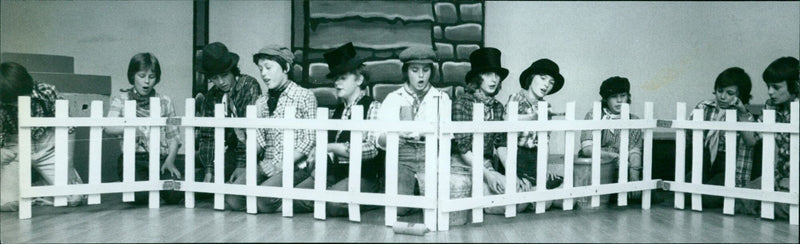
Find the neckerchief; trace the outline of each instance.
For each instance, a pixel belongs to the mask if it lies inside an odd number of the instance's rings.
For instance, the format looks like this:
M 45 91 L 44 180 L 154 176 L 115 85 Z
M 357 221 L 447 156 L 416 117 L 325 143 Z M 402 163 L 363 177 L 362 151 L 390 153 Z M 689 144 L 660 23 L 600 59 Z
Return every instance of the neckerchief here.
M 494 99 L 492 97 L 488 96 L 481 91 L 476 91 L 474 96 L 478 99 L 477 100 L 484 104 L 484 119 L 487 121 L 491 121 L 494 119 L 494 115 L 492 112 L 492 107 Z
M 268 100 L 267 102 L 269 111 L 269 115 L 272 116 L 274 112 L 274 111 L 277 107 L 278 99 L 279 101 L 280 96 L 283 92 L 288 87 L 289 81 L 287 80 L 283 86 L 279 87 L 274 88 L 276 89 L 272 89 L 268 90 Z
M 602 114 L 603 113 L 601 120 L 617 120 L 621 119 L 621 115 L 619 113 L 615 114 L 606 108 L 603 108 Z M 618 134 L 620 130 L 618 129 L 609 130 L 609 132 L 613 135 Z
M 138 111 L 144 110 L 149 111 L 150 99 L 150 98 L 155 96 L 156 92 L 154 88 L 151 89 L 150 93 L 146 95 L 142 95 L 138 93 L 134 87 L 132 87 L 128 89 L 122 89 L 119 91 L 123 92 L 127 92 L 127 93 L 129 100 L 134 100 L 137 104 L 137 108 L 141 108 L 137 110 L 137 115 L 141 117 L 146 116 L 150 116 L 148 115 L 139 115 Z
M 416 118 L 416 115 L 426 94 L 430 91 L 432 85 L 428 85 L 426 89 L 419 93 L 414 93 L 416 92 L 409 91 L 408 85 L 404 85 L 404 91 L 405 91 L 410 95 L 411 95 L 414 100 L 412 106 L 412 118 Z
M 705 145 L 709 150 L 711 163 L 713 164 L 716 158 L 717 153 L 719 149 L 720 135 L 720 130 L 709 130 L 705 137 Z M 706 121 L 725 121 L 725 113 L 723 109 L 719 107 L 719 105 L 715 100 L 710 103 L 706 105 L 710 107 L 710 111 L 706 114 Z

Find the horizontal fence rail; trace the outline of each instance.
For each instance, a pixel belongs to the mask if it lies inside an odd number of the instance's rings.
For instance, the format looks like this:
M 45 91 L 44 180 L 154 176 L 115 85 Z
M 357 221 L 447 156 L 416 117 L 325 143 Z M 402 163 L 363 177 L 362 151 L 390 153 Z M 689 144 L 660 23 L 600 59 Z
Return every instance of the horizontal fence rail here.
M 653 117 L 653 103 L 644 103 L 644 119 L 631 119 L 629 104 L 622 104 L 620 120 L 601 120 L 601 106 L 598 101 L 593 104 L 593 118 L 589 120 L 576 120 L 575 102 L 567 103 L 564 120 L 551 120 L 546 116 L 539 116 L 534 120 L 519 120 L 517 102 L 509 102 L 504 121 L 484 121 L 484 104 L 474 104 L 472 121 L 451 121 L 451 101 L 442 99 L 429 105 L 438 107 L 438 122 L 363 120 L 364 107 L 353 106 L 351 120 L 330 120 L 328 108 L 317 108 L 315 119 L 295 119 L 297 108 L 286 107 L 285 119 L 259 118 L 256 106 L 246 107 L 246 116 L 242 118 L 225 117 L 225 108 L 220 104 L 215 105 L 215 117 L 194 117 L 195 99 L 186 99 L 184 117 L 161 118 L 160 106 L 151 106 L 150 117 L 136 117 L 136 102 L 125 101 L 125 116 L 117 118 L 103 117 L 102 101 L 91 102 L 91 116 L 79 118 L 68 116 L 67 100 L 57 100 L 55 118 L 30 117 L 30 97 L 19 97 L 19 144 L 20 182 L 19 219 L 32 217 L 32 199 L 38 197 L 54 197 L 54 206 L 67 206 L 66 197 L 72 195 L 88 195 L 88 204 L 100 204 L 100 194 L 122 193 L 124 202 L 134 201 L 134 192 L 149 191 L 149 208 L 160 208 L 160 190 L 177 190 L 185 192 L 185 208 L 195 208 L 195 193 L 214 193 L 213 209 L 225 209 L 225 195 L 245 195 L 246 213 L 257 213 L 257 198 L 282 198 L 282 216 L 293 216 L 293 200 L 313 200 L 313 216 L 317 219 L 326 219 L 326 202 L 347 203 L 349 221 L 360 221 L 360 204 L 385 206 L 385 224 L 392 227 L 397 221 L 398 208 L 422 208 L 425 225 L 432 230 L 449 230 L 450 213 L 469 210 L 473 223 L 482 223 L 485 208 L 502 207 L 507 218 L 517 216 L 516 204 L 532 203 L 536 214 L 544 213 L 547 201 L 562 201 L 562 210 L 572 210 L 579 199 L 590 198 L 589 207 L 599 207 L 601 195 L 615 195 L 619 206 L 627 205 L 629 192 L 642 192 L 642 210 L 651 208 L 651 191 L 660 188 L 675 192 L 675 208 L 684 209 L 684 194 L 690 194 L 692 210 L 702 211 L 701 195 L 724 196 L 724 214 L 733 214 L 735 199 L 761 200 L 761 217 L 771 219 L 776 204 L 789 204 L 791 225 L 798 225 L 798 146 L 799 111 L 797 102 L 791 103 L 791 123 L 775 123 L 775 110 L 764 110 L 764 123 L 737 122 L 735 110 L 726 111 L 727 121 L 704 121 L 700 110 L 694 110 L 693 120 L 687 120 L 685 103 L 677 103 L 677 117 L 673 120 L 658 120 Z M 161 127 L 178 126 L 182 128 L 185 148 L 193 149 L 197 143 L 195 130 L 201 126 L 214 130 L 214 177 L 211 182 L 195 182 L 195 152 L 189 149 L 185 155 L 184 180 L 160 180 L 160 149 Z M 424 196 L 402 195 L 398 193 L 398 163 L 401 135 L 405 133 L 416 133 L 424 136 Z M 758 132 L 763 140 L 762 188 L 758 189 L 735 187 L 736 147 L 736 131 Z M 32 127 L 55 127 L 55 179 L 52 186 L 31 186 L 31 131 Z M 385 189 L 383 193 L 361 192 L 362 142 L 369 131 L 386 134 Z M 261 128 L 282 130 L 283 157 L 280 166 L 283 185 L 278 187 L 258 185 L 259 166 L 257 136 Z M 507 140 L 505 166 L 504 194 L 484 195 L 484 169 L 479 162 L 483 162 L 485 134 L 502 132 Z M 458 133 L 472 133 L 472 162 L 477 162 L 470 169 L 470 197 L 451 199 L 450 192 L 452 138 Z M 347 191 L 327 190 L 328 130 L 351 131 Z M 721 130 L 725 136 L 725 182 L 723 186 L 702 184 L 703 129 Z M 68 184 L 67 127 L 90 127 L 89 144 L 89 176 L 86 184 Z M 657 128 L 674 130 L 676 134 L 676 162 L 674 183 L 652 178 L 653 131 Z M 101 153 L 103 127 L 123 127 L 123 174 L 121 182 L 101 183 L 100 176 L 102 162 Z M 244 131 L 246 150 L 245 183 L 240 185 L 225 182 L 225 128 L 235 128 Z M 535 190 L 518 193 L 517 160 L 519 132 L 534 132 L 538 138 L 536 163 Z M 292 183 L 296 166 L 294 160 L 296 130 L 313 131 L 315 147 L 307 157 L 312 158 L 314 185 L 311 189 L 296 188 Z M 601 183 L 601 130 L 618 130 L 620 134 L 617 183 Z M 788 192 L 775 192 L 775 133 L 790 133 L 790 188 Z M 564 133 L 564 156 L 562 186 L 554 189 L 544 188 L 548 176 L 549 136 L 551 132 Z M 590 168 L 591 183 L 584 186 L 576 186 L 575 138 L 582 131 L 591 131 L 592 153 Z M 149 181 L 135 181 L 135 143 L 136 129 L 146 127 L 149 134 Z M 641 178 L 636 181 L 629 181 L 630 132 L 641 129 L 643 142 Z M 692 131 L 692 179 L 684 179 L 687 131 Z M 547 102 L 539 102 L 537 114 L 548 114 Z M 160 104 L 159 98 L 151 98 L 150 104 Z

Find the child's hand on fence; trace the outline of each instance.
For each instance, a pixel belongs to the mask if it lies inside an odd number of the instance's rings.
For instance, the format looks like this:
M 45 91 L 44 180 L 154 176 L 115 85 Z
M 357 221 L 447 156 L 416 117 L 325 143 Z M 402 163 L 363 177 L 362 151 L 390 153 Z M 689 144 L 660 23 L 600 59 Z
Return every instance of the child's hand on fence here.
M 485 180 L 487 184 L 489 189 L 493 192 L 500 194 L 504 194 L 504 176 L 498 172 L 496 171 L 485 171 Z
M 2 162 L 2 165 L 6 165 L 16 158 L 16 154 L 14 151 L 5 149 L 4 148 L 0 148 L 0 162 Z
M 242 181 L 242 183 L 245 179 L 245 168 L 236 168 L 233 172 L 229 180 L 229 183 L 237 183 L 238 181 Z
M 174 164 L 174 160 L 173 162 L 166 162 L 162 165 L 161 170 L 161 174 L 164 174 L 165 171 L 167 171 L 172 174 L 171 175 L 177 179 L 181 179 L 182 177 L 180 172 Z

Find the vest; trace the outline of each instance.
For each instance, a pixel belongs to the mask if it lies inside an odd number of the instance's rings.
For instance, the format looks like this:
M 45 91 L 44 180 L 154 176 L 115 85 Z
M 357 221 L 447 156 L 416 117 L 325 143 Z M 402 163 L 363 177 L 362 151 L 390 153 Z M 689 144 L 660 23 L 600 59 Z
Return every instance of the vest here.
M 385 151 L 378 149 L 378 155 L 372 159 L 362 161 L 362 178 L 367 178 L 372 179 L 382 177 L 385 173 Z M 332 131 L 328 131 L 328 143 L 342 143 L 350 141 L 350 131 Z M 349 164 L 333 164 L 333 162 L 329 162 L 329 171 L 334 174 L 345 176 L 349 173 Z M 375 100 L 368 96 L 364 96 L 355 104 L 361 106 L 365 109 L 370 109 L 370 104 Z M 342 119 L 345 107 L 345 103 L 339 103 L 334 111 L 333 119 Z M 368 110 L 363 113 L 363 119 L 366 120 L 369 113 Z

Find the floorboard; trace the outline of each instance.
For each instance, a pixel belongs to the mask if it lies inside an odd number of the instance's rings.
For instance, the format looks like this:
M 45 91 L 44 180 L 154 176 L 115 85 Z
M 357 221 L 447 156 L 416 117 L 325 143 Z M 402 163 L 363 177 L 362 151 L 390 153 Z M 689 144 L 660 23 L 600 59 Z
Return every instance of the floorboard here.
M 540 215 L 529 212 L 519 213 L 515 218 L 486 214 L 484 223 L 454 226 L 448 231 L 416 236 L 394 234 L 392 229 L 383 225 L 383 209 L 362 212 L 362 223 L 351 222 L 344 218 L 313 219 L 313 213 L 297 214 L 289 218 L 282 217 L 280 213 L 255 215 L 239 212 L 214 210 L 211 201 L 199 201 L 194 209 L 186 209 L 181 205 L 163 205 L 159 210 L 121 202 L 121 194 L 105 194 L 101 205 L 69 207 L 34 206 L 32 219 L 18 220 L 16 211 L 0 213 L 0 239 L 3 243 L 52 242 L 701 242 L 798 242 L 798 226 L 790 226 L 787 220 L 763 220 L 755 216 L 738 215 L 732 216 L 723 215 L 720 209 L 708 209 L 703 212 L 673 209 L 670 193 L 659 193 L 666 199 L 647 210 L 641 210 L 638 204 L 623 207 L 605 206 L 595 209 L 577 209 L 572 211 L 550 210 Z M 399 218 L 407 222 L 422 222 L 422 213 Z

